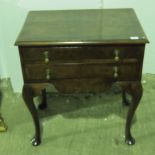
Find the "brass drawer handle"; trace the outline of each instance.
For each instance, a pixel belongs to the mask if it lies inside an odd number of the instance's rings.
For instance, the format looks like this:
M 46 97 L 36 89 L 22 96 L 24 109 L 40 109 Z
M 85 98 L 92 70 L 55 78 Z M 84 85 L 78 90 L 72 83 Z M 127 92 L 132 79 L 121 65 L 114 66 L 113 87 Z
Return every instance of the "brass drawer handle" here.
M 113 70 L 114 68 L 114 75 L 113 73 L 114 78 L 117 78 L 118 76 L 118 67 L 116 66 L 114 66 Z
M 114 52 L 115 57 L 114 58 L 115 61 L 119 61 L 120 58 L 119 55 L 120 52 L 117 48 Z
M 45 57 L 44 61 L 46 64 L 49 63 L 49 53 L 50 52 L 46 51 L 44 53 L 44 59 Z
M 48 81 L 51 77 L 51 73 L 50 69 L 46 69 L 46 78 Z

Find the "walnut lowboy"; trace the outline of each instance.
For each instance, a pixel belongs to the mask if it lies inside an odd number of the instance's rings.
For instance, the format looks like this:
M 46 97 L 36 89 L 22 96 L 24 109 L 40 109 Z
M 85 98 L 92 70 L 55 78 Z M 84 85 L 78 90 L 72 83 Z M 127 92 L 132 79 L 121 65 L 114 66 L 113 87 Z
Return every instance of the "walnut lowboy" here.
M 58 92 L 59 93 L 98 93 L 104 91 L 113 84 L 117 83 L 122 89 L 122 98 L 125 105 L 129 104 L 126 98 L 126 93 L 130 94 L 132 98 L 127 116 L 125 131 L 125 142 L 130 145 L 136 143 L 130 132 L 132 118 L 138 105 L 142 95 L 142 89 L 141 80 L 142 68 L 145 46 L 148 41 L 132 9 L 108 9 L 106 10 L 98 10 L 54 11 L 34 11 L 30 12 L 22 30 L 16 42 L 19 48 L 22 69 L 24 81 L 23 92 L 23 97 L 27 106 L 31 113 L 35 124 L 35 136 L 32 140 L 32 144 L 35 146 L 40 144 L 41 140 L 40 133 L 40 125 L 37 111 L 33 102 L 33 97 L 40 95 L 42 95 L 43 99 L 39 107 L 43 109 L 47 107 L 46 100 L 46 88 L 48 84 L 53 84 Z M 141 36 L 137 39 L 127 37 L 134 34 Z M 111 19 L 118 22 L 114 25 L 109 26 Z M 120 24 L 122 18 L 124 24 Z M 96 18 L 97 23 L 93 22 Z M 76 24 L 78 19 L 79 25 Z M 53 26 L 55 25 L 60 25 L 57 27 Z M 82 39 L 84 41 L 77 41 Z M 47 26 L 47 21 L 49 25 Z

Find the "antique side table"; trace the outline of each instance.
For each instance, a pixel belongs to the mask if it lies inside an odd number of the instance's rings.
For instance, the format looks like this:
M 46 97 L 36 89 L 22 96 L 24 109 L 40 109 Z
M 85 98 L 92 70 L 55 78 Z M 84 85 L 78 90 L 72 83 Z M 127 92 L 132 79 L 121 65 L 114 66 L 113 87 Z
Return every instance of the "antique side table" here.
M 39 145 L 41 141 L 40 132 L 40 126 L 37 111 L 33 102 L 33 97 L 42 94 L 43 100 L 40 108 L 46 108 L 46 91 L 45 89 L 48 84 L 53 84 L 59 93 L 82 93 L 101 92 L 105 90 L 114 83 L 117 83 L 122 89 L 122 96 L 123 102 L 127 104 L 126 93 L 128 93 L 132 96 L 132 100 L 129 106 L 125 129 L 125 143 L 134 145 L 135 141 L 130 132 L 132 118 L 139 103 L 142 95 L 142 90 L 141 79 L 145 44 L 149 42 L 139 22 L 133 9 L 95 9 L 93 10 L 82 10 L 36 11 L 31 11 L 29 12 L 25 23 L 16 41 L 15 45 L 18 45 L 19 50 L 24 81 L 23 92 L 23 97 L 27 106 L 33 117 L 35 128 L 35 135 L 32 141 L 33 146 Z

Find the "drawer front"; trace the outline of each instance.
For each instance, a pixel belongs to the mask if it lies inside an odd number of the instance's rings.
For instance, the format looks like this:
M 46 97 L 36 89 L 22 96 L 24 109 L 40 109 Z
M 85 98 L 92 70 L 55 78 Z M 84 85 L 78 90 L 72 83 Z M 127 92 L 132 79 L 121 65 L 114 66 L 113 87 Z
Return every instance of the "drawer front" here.
M 125 45 L 121 46 L 117 45 L 110 46 L 112 45 L 107 45 L 103 46 L 85 46 L 79 47 L 73 46 L 67 47 L 69 46 L 59 47 L 20 47 L 20 53 L 22 61 L 28 63 L 34 62 L 32 63 L 48 63 L 57 60 L 70 60 L 74 61 L 75 60 L 94 59 L 111 59 L 117 61 L 124 59 L 135 58 L 139 60 L 142 60 L 143 57 L 144 45 Z
M 128 80 L 126 81 L 133 80 L 138 80 L 139 78 L 139 70 L 140 70 L 139 66 L 135 63 L 121 65 L 109 64 L 103 64 L 97 63 L 99 64 L 68 64 L 66 65 L 62 64 L 56 65 L 49 64 L 51 65 L 33 64 L 28 64 L 23 66 L 24 76 L 25 81 L 28 82 L 47 82 L 51 80 L 58 79 L 66 79 L 85 78 L 102 78 L 105 80 L 111 81 L 124 80 Z

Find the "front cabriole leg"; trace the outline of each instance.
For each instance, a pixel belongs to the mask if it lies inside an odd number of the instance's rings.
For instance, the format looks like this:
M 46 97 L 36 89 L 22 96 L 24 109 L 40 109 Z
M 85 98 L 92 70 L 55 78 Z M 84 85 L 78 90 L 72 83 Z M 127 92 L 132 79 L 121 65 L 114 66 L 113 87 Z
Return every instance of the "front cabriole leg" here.
M 35 128 L 35 135 L 31 142 L 33 146 L 36 146 L 40 144 L 41 143 L 40 130 L 40 124 L 38 115 L 37 110 L 35 106 L 33 101 L 34 93 L 34 92 L 31 86 L 30 85 L 26 85 L 26 83 L 23 87 L 23 91 L 22 92 L 23 98 L 27 107 L 31 114 L 34 122 Z
M 125 141 L 128 145 L 132 145 L 135 144 L 135 140 L 132 135 L 131 132 L 131 126 L 133 117 L 137 108 L 139 103 L 142 96 L 143 91 L 141 82 L 130 82 L 128 83 L 121 83 L 121 86 L 123 90 L 131 95 L 132 99 L 131 104 L 130 103 L 129 108 L 126 121 L 125 132 Z
M 129 108 L 129 110 L 127 116 L 126 124 L 125 133 L 125 141 L 128 145 L 132 145 L 135 144 L 135 139 L 133 138 L 130 129 L 131 131 L 131 125 L 133 117 L 138 106 L 140 102 L 140 100 L 142 96 L 143 91 L 141 82 L 134 82 L 130 84 L 128 89 L 126 90 L 130 92 L 128 93 L 131 94 L 132 99 L 131 104 Z

